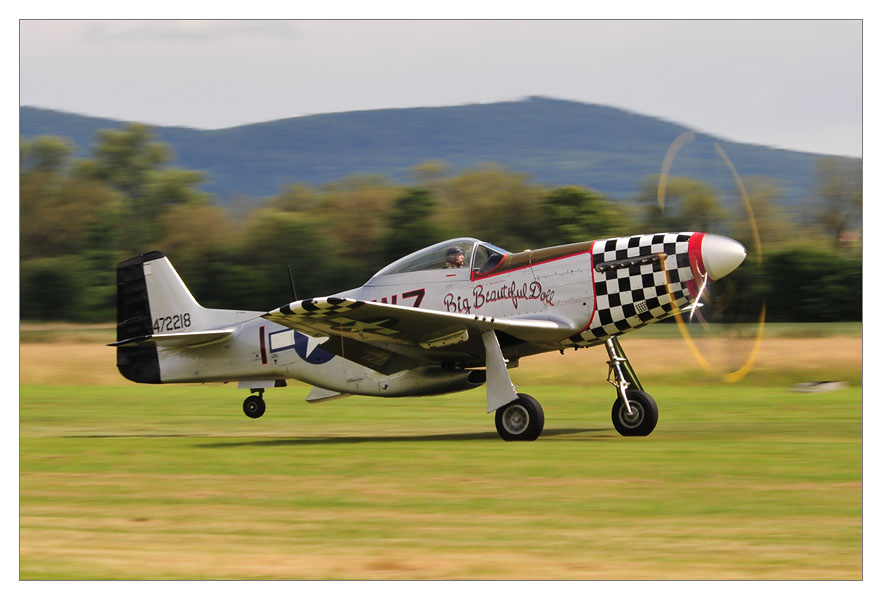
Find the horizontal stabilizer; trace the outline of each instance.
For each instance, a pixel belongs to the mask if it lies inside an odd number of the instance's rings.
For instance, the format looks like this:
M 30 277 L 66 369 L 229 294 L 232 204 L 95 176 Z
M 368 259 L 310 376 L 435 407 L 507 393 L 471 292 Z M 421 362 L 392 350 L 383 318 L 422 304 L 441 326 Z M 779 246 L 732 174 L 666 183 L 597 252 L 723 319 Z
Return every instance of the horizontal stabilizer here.
M 111 343 L 107 346 L 121 347 L 142 346 L 153 346 L 165 348 L 179 348 L 203 346 L 224 341 L 233 335 L 235 329 L 223 329 L 219 330 L 175 333 L 164 333 L 139 336 Z

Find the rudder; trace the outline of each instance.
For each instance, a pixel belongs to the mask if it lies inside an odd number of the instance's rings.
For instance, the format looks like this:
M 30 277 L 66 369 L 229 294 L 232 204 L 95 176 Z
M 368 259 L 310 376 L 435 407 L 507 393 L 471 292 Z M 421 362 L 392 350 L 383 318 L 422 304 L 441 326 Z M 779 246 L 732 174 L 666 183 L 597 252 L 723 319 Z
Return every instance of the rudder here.
M 117 269 L 117 342 L 150 335 L 153 331 L 149 299 L 143 266 L 145 262 L 165 257 L 162 253 L 155 251 L 128 259 L 118 264 Z M 158 352 L 155 346 L 117 347 L 117 366 L 120 373 L 129 380 L 141 383 L 160 383 Z

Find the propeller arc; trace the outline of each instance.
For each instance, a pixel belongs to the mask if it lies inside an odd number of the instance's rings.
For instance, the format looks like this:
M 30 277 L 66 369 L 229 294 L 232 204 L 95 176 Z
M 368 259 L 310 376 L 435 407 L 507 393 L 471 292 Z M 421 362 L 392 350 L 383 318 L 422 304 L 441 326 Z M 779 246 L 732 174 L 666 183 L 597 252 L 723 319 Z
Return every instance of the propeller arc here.
M 762 265 L 762 246 L 756 221 L 746 189 L 733 163 L 718 144 L 714 143 L 715 150 L 729 169 L 740 192 L 743 204 L 751 227 L 758 265 Z M 766 314 L 766 301 L 762 302 L 752 347 L 744 363 L 732 372 L 724 372 L 720 375 L 723 382 L 734 383 L 744 378 L 755 365 L 763 337 Z M 695 133 L 690 130 L 681 134 L 674 140 L 666 153 L 659 178 L 659 188 L 657 196 L 660 211 L 664 214 L 666 187 L 670 171 L 677 154 L 683 146 L 695 140 Z M 695 343 L 683 319 L 681 309 L 675 305 L 674 316 L 680 333 L 691 353 L 701 367 L 707 372 L 720 372 L 714 368 Z M 707 326 L 707 323 L 698 309 L 710 280 L 709 275 L 705 271 L 702 283 L 690 307 L 689 314 L 690 323 L 697 310 L 699 320 Z M 668 294 L 672 296 L 670 286 L 670 278 L 663 262 L 662 263 Z

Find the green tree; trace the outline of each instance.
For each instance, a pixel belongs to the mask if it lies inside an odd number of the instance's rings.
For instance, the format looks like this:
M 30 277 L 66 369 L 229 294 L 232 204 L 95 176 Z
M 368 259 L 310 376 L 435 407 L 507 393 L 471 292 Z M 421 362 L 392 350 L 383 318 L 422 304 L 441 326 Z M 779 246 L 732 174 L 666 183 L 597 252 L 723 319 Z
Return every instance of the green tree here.
M 110 189 L 98 183 L 73 177 L 59 177 L 36 174 L 32 176 L 22 178 L 20 216 L 20 248 L 22 259 L 43 256 L 56 256 L 78 252 L 87 249 L 92 226 L 99 222 L 118 201 L 118 196 Z
M 728 232 L 730 215 L 720 202 L 719 192 L 704 182 L 686 178 L 669 178 L 663 191 L 663 205 L 659 201 L 658 177 L 644 179 L 636 200 L 643 231 L 697 231 L 723 233 Z
M 340 290 L 340 268 L 335 262 L 332 246 L 314 217 L 276 211 L 269 209 L 261 209 L 252 214 L 242 228 L 242 235 L 231 261 L 241 268 L 239 280 L 227 281 L 229 285 L 237 287 L 230 290 L 231 294 L 224 302 L 229 307 L 269 310 L 291 300 L 287 266 L 291 265 L 298 297 L 303 298 L 329 294 Z
M 55 136 L 39 136 L 30 141 L 20 139 L 20 171 L 33 171 L 59 174 L 63 173 L 70 163 L 71 157 L 75 151 L 75 145 L 68 139 Z
M 555 188 L 548 193 L 542 203 L 542 229 L 545 240 L 543 245 L 561 244 L 596 239 L 618 235 L 624 235 L 628 220 L 622 207 L 615 204 L 597 192 L 573 186 Z
M 861 257 L 842 255 L 834 251 L 811 247 L 782 248 L 767 254 L 764 264 L 764 268 L 768 289 L 768 315 L 770 320 L 807 322 L 861 320 L 862 280 Z
M 745 178 L 744 183 L 750 207 L 745 206 L 742 200 L 735 205 L 732 235 L 747 248 L 749 254 L 755 244 L 757 234 L 763 247 L 771 247 L 791 241 L 801 235 L 796 226 L 779 204 L 781 191 L 772 181 L 759 177 Z
M 120 130 L 102 130 L 97 133 L 92 152 L 92 158 L 81 162 L 77 167 L 82 173 L 110 184 L 116 189 L 129 198 L 140 198 L 146 196 L 145 191 L 150 179 L 150 174 L 172 159 L 171 149 L 166 145 L 156 141 L 157 137 L 154 131 L 146 125 L 133 123 Z
M 205 203 L 210 201 L 210 196 L 196 189 L 205 177 L 200 173 L 165 166 L 173 157 L 170 147 L 157 141 L 155 132 L 143 124 L 130 124 L 120 131 L 102 130 L 97 134 L 91 158 L 78 162 L 75 168 L 76 175 L 105 183 L 121 194 L 124 201 L 117 226 L 121 232 L 122 251 L 131 254 L 148 251 L 163 235 L 157 219 L 171 206 L 190 203 Z
M 23 320 L 65 321 L 78 320 L 89 320 L 90 315 L 83 309 L 83 302 L 88 290 L 87 277 L 84 273 L 84 265 L 75 255 L 61 257 L 46 257 L 22 261 L 20 267 L 20 296 L 21 300 L 20 315 Z
M 43 136 L 30 142 L 20 141 L 20 251 L 22 259 L 63 255 L 79 252 L 89 246 L 91 228 L 119 201 L 119 197 L 108 186 L 90 179 L 71 174 L 68 168 L 73 147 L 71 143 L 61 138 Z
M 317 191 L 312 187 L 299 183 L 286 186 L 282 192 L 277 196 L 273 197 L 267 201 L 266 207 L 275 210 L 287 212 L 297 212 L 308 213 L 319 209 L 320 197 Z
M 490 164 L 452 176 L 444 181 L 440 189 L 440 203 L 436 216 L 439 230 L 445 232 L 444 237 L 474 236 L 512 251 L 544 245 L 541 232 L 537 226 L 540 220 L 540 204 L 545 192 L 541 187 L 531 184 L 526 174 L 509 172 L 501 166 Z
M 160 218 L 160 223 L 165 234 L 159 245 L 165 254 L 174 258 L 175 262 L 191 262 L 219 249 L 229 246 L 235 238 L 233 225 L 224 209 L 218 206 L 205 204 L 187 204 L 170 207 Z M 198 235 L 194 235 L 194 228 L 198 230 Z
M 165 235 L 157 247 L 174 263 L 177 270 L 181 273 L 195 297 L 202 305 L 220 308 L 266 308 L 255 306 L 248 295 L 248 289 L 254 286 L 253 276 L 245 270 L 235 270 L 237 258 L 235 250 L 239 242 L 234 226 L 224 209 L 213 205 L 190 204 L 171 207 L 159 218 Z M 198 228 L 198 235 L 193 234 L 194 228 Z
M 451 170 L 450 165 L 443 161 L 439 160 L 427 160 L 413 167 L 410 171 L 412 177 L 416 182 L 419 187 L 430 190 L 434 193 L 439 193 L 441 185 L 445 178 L 449 177 Z
M 830 239 L 836 244 L 841 240 L 847 228 L 862 229 L 862 161 L 831 157 L 819 158 L 816 164 L 816 204 L 812 219 Z
M 401 188 L 390 184 L 383 178 L 358 176 L 348 178 L 322 187 L 317 209 L 320 216 L 320 224 L 325 235 L 333 246 L 335 255 L 338 261 L 361 273 L 363 279 L 386 264 L 386 250 L 385 246 L 390 216 L 395 210 L 396 201 L 402 194 Z
M 436 203 L 430 192 L 421 188 L 412 188 L 399 195 L 388 218 L 388 225 L 387 234 L 383 246 L 385 263 L 389 263 L 414 251 L 441 240 L 445 237 L 434 224 L 432 218 Z

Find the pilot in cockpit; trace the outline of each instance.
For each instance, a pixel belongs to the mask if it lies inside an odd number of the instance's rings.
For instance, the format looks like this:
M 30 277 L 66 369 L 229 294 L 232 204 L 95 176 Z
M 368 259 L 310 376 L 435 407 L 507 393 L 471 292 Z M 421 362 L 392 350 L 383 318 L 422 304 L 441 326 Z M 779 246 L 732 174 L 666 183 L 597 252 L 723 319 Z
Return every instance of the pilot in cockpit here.
M 463 268 L 465 267 L 464 260 L 464 254 L 462 248 L 459 246 L 453 246 L 447 250 L 445 269 Z

